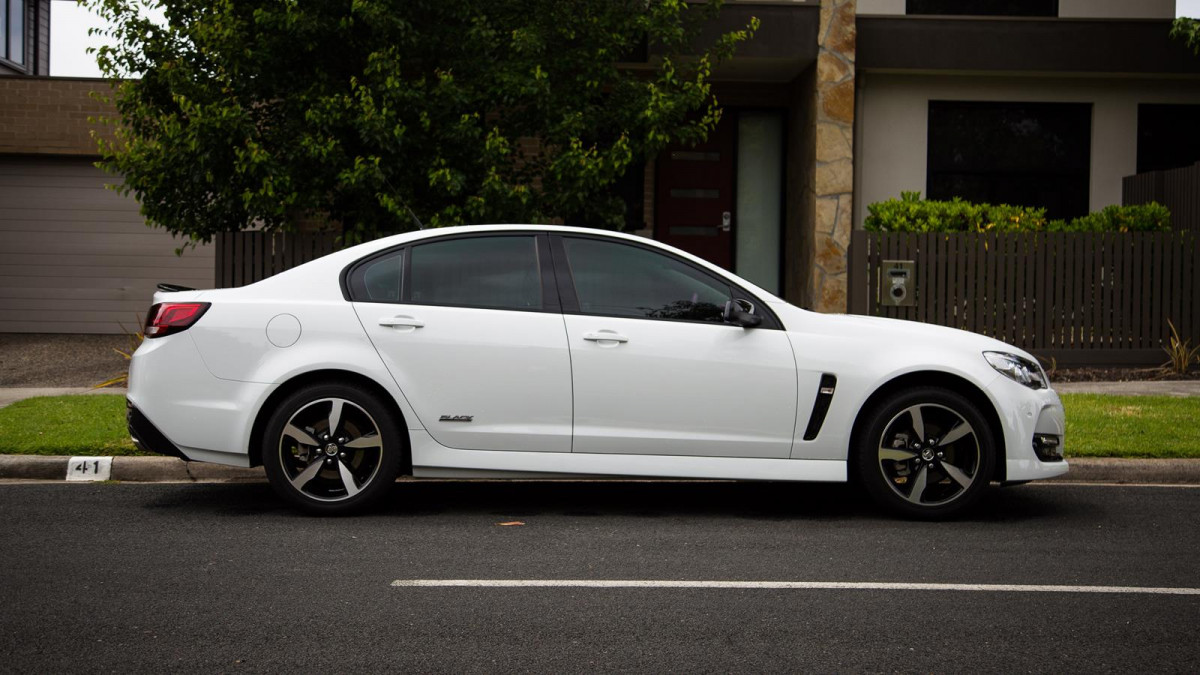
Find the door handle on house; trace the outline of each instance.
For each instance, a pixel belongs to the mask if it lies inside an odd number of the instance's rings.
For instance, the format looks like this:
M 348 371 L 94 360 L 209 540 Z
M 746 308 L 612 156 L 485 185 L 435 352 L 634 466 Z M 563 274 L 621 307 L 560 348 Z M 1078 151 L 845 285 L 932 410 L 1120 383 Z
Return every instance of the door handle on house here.
M 413 329 L 422 327 L 426 324 L 424 322 L 411 316 L 401 315 L 397 316 L 380 318 L 378 322 L 380 326 L 403 328 L 401 327 L 413 328 Z
M 588 332 L 583 335 L 584 340 L 596 342 L 612 342 L 623 343 L 628 342 L 628 337 L 609 330 L 599 330 L 601 331 Z
M 730 211 L 723 211 L 722 214 L 722 220 L 720 228 L 721 231 L 728 232 L 731 230 L 732 222 L 732 215 Z

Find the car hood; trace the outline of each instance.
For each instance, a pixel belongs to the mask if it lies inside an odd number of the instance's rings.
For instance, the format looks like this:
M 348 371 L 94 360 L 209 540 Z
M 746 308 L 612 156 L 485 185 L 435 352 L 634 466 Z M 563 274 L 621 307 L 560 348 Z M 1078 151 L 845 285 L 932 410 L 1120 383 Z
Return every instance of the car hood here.
M 1036 362 L 1036 358 L 1024 351 L 1005 342 L 964 330 L 914 321 L 858 315 L 815 313 L 788 306 L 790 311 L 781 312 L 790 331 L 799 334 L 819 334 L 825 337 L 884 349 L 894 349 L 899 345 L 917 345 L 974 352 L 999 351 L 1017 354 Z

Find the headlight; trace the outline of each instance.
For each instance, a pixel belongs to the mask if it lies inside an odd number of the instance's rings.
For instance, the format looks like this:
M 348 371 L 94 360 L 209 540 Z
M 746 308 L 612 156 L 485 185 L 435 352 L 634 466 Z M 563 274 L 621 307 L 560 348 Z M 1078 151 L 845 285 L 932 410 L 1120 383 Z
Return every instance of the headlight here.
M 1019 383 L 1034 389 L 1048 388 L 1047 377 L 1039 364 L 1028 359 L 1009 353 L 987 351 L 982 354 L 993 368 L 1002 374 Z

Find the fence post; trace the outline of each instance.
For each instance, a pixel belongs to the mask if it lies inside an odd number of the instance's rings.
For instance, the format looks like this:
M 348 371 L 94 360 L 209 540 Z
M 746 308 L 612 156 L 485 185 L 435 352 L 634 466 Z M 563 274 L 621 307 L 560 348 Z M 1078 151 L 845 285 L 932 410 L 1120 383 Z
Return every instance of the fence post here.
M 868 311 L 866 304 L 866 282 L 868 282 L 868 270 L 866 270 L 866 229 L 855 229 L 850 234 L 850 251 L 847 251 L 847 256 L 850 260 L 850 265 L 847 269 L 846 282 L 850 289 L 850 306 L 846 307 L 846 313 L 859 313 L 864 316 Z

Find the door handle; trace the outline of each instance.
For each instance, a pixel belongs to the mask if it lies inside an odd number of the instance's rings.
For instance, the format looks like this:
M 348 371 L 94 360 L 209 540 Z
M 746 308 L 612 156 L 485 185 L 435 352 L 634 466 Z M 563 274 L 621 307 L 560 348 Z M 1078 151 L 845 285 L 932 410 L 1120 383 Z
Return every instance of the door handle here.
M 624 343 L 628 342 L 628 338 L 625 336 L 612 331 L 604 330 L 591 332 L 583 334 L 583 339 L 588 341 L 601 342 L 607 341 L 611 342 Z
M 389 327 L 397 327 L 420 328 L 426 324 L 422 321 L 410 316 L 402 316 L 385 317 L 378 320 L 379 325 Z

